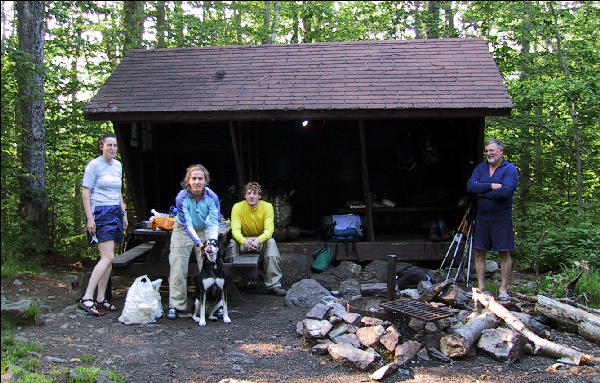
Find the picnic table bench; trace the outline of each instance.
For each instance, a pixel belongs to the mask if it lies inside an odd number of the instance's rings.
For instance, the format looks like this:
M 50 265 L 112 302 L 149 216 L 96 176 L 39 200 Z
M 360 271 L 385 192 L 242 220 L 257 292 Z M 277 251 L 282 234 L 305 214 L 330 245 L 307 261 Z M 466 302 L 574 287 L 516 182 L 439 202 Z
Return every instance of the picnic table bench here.
M 135 277 L 146 274 L 152 279 L 161 278 L 168 283 L 170 267 L 168 258 L 169 254 L 171 231 L 157 230 L 139 228 L 130 233 L 124 243 L 125 251 L 114 258 L 111 276 L 125 275 Z M 235 257 L 232 262 L 224 262 L 224 269 L 232 296 L 236 299 L 242 298 L 233 280 L 238 278 L 245 282 L 258 278 L 258 253 L 245 256 Z M 188 278 L 198 276 L 199 272 L 195 257 L 191 255 L 188 270 Z M 228 232 L 219 236 L 220 243 L 228 243 Z M 110 284 L 106 295 L 111 295 Z

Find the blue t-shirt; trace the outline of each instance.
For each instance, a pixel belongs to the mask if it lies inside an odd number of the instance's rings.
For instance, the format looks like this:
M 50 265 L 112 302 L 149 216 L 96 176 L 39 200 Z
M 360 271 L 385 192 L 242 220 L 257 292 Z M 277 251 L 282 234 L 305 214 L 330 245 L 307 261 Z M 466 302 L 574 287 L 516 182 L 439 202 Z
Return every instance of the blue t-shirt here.
M 477 165 L 467 183 L 467 192 L 477 195 L 477 216 L 490 219 L 499 220 L 512 220 L 512 213 L 513 197 L 518 181 L 518 172 L 515 165 L 503 159 L 502 163 L 494 172 L 492 176 L 489 175 L 489 164 L 486 162 Z M 490 187 L 492 183 L 498 183 L 503 184 L 501 188 L 494 190 Z
M 122 184 L 122 164 L 117 160 L 113 158 L 109 164 L 101 155 L 87 163 L 85 169 L 82 182 L 82 186 L 91 189 L 91 196 L 90 196 L 92 212 L 96 206 L 107 206 L 120 205 L 120 196 Z

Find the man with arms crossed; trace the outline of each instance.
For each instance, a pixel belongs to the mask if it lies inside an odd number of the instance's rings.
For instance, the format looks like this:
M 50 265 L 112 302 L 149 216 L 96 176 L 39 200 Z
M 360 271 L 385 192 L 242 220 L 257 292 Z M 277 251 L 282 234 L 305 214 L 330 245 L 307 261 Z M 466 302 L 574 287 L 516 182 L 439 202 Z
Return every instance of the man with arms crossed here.
M 478 165 L 474 170 L 467 184 L 467 191 L 477 196 L 476 221 L 473 242 L 475 257 L 475 265 L 478 282 L 478 286 L 481 291 L 485 291 L 485 256 L 488 250 L 493 249 L 498 251 L 501 261 L 501 282 L 498 292 L 498 300 L 508 300 L 510 296 L 507 290 L 508 281 L 511 273 L 512 263 L 510 252 L 514 250 L 514 234 L 512 222 L 512 211 L 513 197 L 518 181 L 518 172 L 515 165 L 503 159 L 503 144 L 494 138 L 485 143 L 485 154 L 488 161 Z

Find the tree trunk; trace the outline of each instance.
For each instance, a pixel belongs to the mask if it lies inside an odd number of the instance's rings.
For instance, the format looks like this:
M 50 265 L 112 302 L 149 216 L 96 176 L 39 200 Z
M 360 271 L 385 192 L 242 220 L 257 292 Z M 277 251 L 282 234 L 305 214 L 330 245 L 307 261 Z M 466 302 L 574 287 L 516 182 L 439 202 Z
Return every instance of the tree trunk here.
M 440 339 L 440 350 L 446 355 L 451 358 L 460 358 L 466 356 L 470 349 L 480 337 L 483 330 L 497 327 L 499 323 L 498 319 L 494 314 L 486 312 L 479 315 L 472 319 L 464 325 L 456 328 L 450 329 L 451 333 L 447 334 Z
M 435 38 L 439 38 L 439 19 L 440 1 L 428 1 L 428 12 L 426 20 L 427 29 L 426 33 L 428 38 L 432 39 Z
M 314 42 L 314 38 L 312 28 L 312 19 L 313 17 L 312 10 L 310 7 L 310 2 L 304 1 L 302 4 L 302 20 L 304 28 L 304 34 L 303 43 L 310 43 Z
M 292 44 L 296 44 L 299 43 L 299 22 L 300 16 L 299 9 L 296 3 L 294 2 L 293 2 L 289 5 L 292 7 L 293 13 L 293 22 L 291 42 Z
M 530 138 L 531 136 L 529 124 L 521 124 L 520 129 L 520 138 L 527 141 L 522 143 L 521 148 L 522 152 L 519 158 L 519 180 L 520 212 L 523 217 L 527 216 L 526 202 L 529 201 L 531 165 Z M 529 21 L 530 7 L 528 3 L 524 1 L 523 6 L 523 11 L 524 19 L 521 25 L 521 38 L 520 42 L 521 48 L 521 54 L 524 63 L 522 72 L 520 78 L 521 81 L 528 81 L 531 75 L 530 55 L 531 37 L 531 24 Z M 525 100 L 521 106 L 520 114 L 525 118 L 531 114 L 531 108 L 529 102 Z
M 144 1 L 127 1 L 123 3 L 124 20 L 123 21 L 125 34 L 124 39 L 124 52 L 131 49 L 142 47 L 143 37 L 144 5 Z
M 535 354 L 539 353 L 556 358 L 560 358 L 562 362 L 578 365 L 587 361 L 596 361 L 599 359 L 589 355 L 585 354 L 569 347 L 551 342 L 538 336 L 528 329 L 522 321 L 503 306 L 495 301 L 493 297 L 482 293 L 474 287 L 472 291 L 474 301 L 479 302 L 490 311 L 505 322 L 509 326 L 522 334 L 526 337 L 535 345 L 534 352 Z
M 19 151 L 23 167 L 19 180 L 22 193 L 20 199 L 19 207 L 20 215 L 23 220 L 24 248 L 25 255 L 32 258 L 38 256 L 41 249 L 45 253 L 50 245 L 48 227 L 48 205 L 46 191 L 46 167 L 44 85 L 44 69 L 43 65 L 44 49 L 44 1 L 16 1 L 19 45 L 22 55 L 22 59 L 17 61 L 17 78 L 19 93 L 17 104 L 19 110 L 20 126 L 23 141 Z
M 271 21 L 270 20 L 270 15 L 271 1 L 265 1 L 264 4 L 264 24 L 263 29 L 264 31 L 262 44 L 271 44 L 272 42 L 270 39 L 270 32 L 269 34 Z
M 454 12 L 452 9 L 452 1 L 441 1 L 441 7 L 444 11 L 444 15 L 446 23 L 446 27 L 447 33 L 444 33 L 444 37 L 458 37 L 458 33 L 455 26 L 454 21 Z
M 165 1 L 156 1 L 156 22 L 157 44 L 157 48 L 166 48 L 165 35 L 166 30 L 165 19 Z
M 577 116 L 581 113 L 580 112 L 574 100 L 571 100 L 571 96 L 573 92 L 570 87 L 570 72 L 567 66 L 562 49 L 561 37 L 559 31 L 559 27 L 555 10 L 551 3 L 547 3 L 553 17 L 553 24 L 555 35 L 554 37 L 556 41 L 555 47 L 560 66 L 565 77 L 567 90 L 566 88 L 567 99 L 566 102 L 573 125 L 573 134 L 576 169 L 576 193 L 579 213 L 583 212 L 583 182 L 582 171 L 581 148 L 581 139 L 579 127 L 579 120 Z
M 173 27 L 172 32 L 170 29 L 170 33 L 172 33 L 172 38 L 177 46 L 185 46 L 184 25 L 182 5 L 182 1 L 174 1 L 174 7 L 172 21 L 169 23 L 173 23 Z
M 566 326 L 569 330 L 577 333 L 581 336 L 596 343 L 600 344 L 600 316 L 592 314 L 583 310 L 557 301 L 538 294 L 537 299 L 536 310 L 547 317 Z
M 270 42 L 271 44 L 275 42 L 276 41 L 278 25 L 279 11 L 279 2 L 275 0 L 274 4 L 273 15 L 273 19 L 271 29 L 271 33 Z

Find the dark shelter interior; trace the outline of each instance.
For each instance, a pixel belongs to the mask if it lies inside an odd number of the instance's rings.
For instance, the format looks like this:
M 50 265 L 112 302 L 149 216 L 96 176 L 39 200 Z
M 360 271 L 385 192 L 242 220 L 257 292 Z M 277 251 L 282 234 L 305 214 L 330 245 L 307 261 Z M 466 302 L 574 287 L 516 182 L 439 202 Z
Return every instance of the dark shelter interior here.
M 173 205 L 187 166 L 198 163 L 205 165 L 210 172 L 210 187 L 221 197 L 223 216 L 229 217 L 232 204 L 242 199 L 232 137 L 233 133 L 241 165 L 241 178 L 243 183 L 254 180 L 263 184 L 263 199 L 273 203 L 276 195 L 287 195 L 292 209 L 290 224 L 299 227 L 305 237 L 318 231 L 321 217 L 326 215 L 352 213 L 364 215 L 363 165 L 358 120 L 314 120 L 308 119 L 279 121 L 238 121 L 232 123 L 232 129 L 227 121 L 120 123 L 116 126 L 125 163 L 128 182 L 135 183 L 137 213 L 140 220 L 148 219 L 152 208 L 165 213 Z M 473 168 L 481 158 L 482 119 L 416 119 L 367 120 L 364 124 L 367 172 L 373 210 L 373 226 L 375 240 L 411 235 L 427 237 L 432 223 L 442 220 L 451 228 L 456 228 L 465 209 L 466 182 Z

